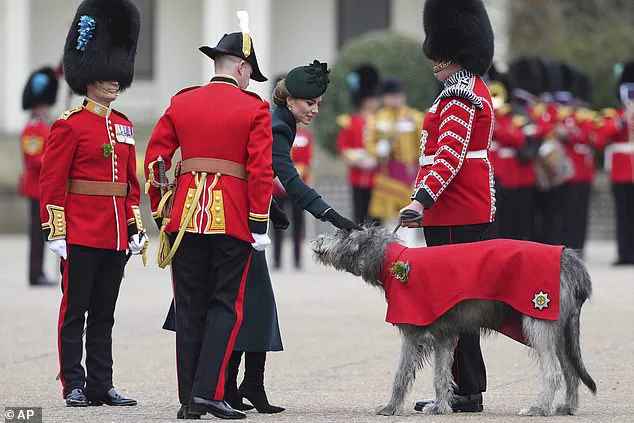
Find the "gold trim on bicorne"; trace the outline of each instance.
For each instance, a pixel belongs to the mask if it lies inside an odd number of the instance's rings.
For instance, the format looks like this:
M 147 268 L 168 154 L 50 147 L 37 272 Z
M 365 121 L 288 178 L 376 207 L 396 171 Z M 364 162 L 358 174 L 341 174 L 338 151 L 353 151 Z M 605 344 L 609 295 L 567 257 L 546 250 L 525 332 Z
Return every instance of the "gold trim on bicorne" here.
M 188 188 L 187 195 L 184 204 L 179 227 L 181 227 L 186 223 L 186 231 L 191 232 L 198 233 L 198 227 L 197 222 L 200 211 L 200 207 L 199 203 L 193 205 L 193 201 L 197 188 Z M 191 218 L 190 222 L 185 222 L 185 219 L 189 210 L 189 209 L 195 205 L 196 209 Z
M 249 34 L 244 32 L 242 34 L 242 39 L 243 43 L 242 47 L 242 51 L 246 59 L 247 58 L 248 58 L 251 53 L 251 38 Z
M 220 233 L 225 233 L 226 227 L 225 213 L 222 190 L 215 190 L 210 186 L 208 191 L 210 200 L 206 207 L 208 222 L 205 229 L 205 234 Z
M 83 103 L 83 107 L 87 110 L 97 115 L 105 118 L 110 110 L 109 107 L 102 105 L 87 97 L 85 97 Z
M 249 215 L 249 220 L 251 220 L 259 222 L 267 222 L 269 218 L 268 214 L 261 214 L 250 212 Z
M 49 229 L 50 231 L 47 239 L 50 241 L 60 239 L 66 238 L 66 227 L 65 212 L 63 207 L 47 204 L 46 208 L 49 214 L 49 218 L 48 222 L 42 224 L 42 230 Z

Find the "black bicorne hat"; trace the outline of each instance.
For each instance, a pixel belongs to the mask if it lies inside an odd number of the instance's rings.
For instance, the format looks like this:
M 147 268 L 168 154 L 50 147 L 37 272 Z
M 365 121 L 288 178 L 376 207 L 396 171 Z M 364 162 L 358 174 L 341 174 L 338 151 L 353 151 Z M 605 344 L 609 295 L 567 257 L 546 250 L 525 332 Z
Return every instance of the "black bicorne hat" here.
M 134 65 L 140 26 L 140 14 L 136 5 L 131 0 L 84 0 L 78 8 L 67 36 L 65 44 L 63 62 L 65 79 L 76 94 L 86 95 L 86 85 L 100 81 L 117 81 L 123 91 L 131 85 L 134 74 Z
M 380 80 L 378 70 L 373 65 L 367 64 L 363 64 L 353 69 L 346 77 L 346 81 L 351 94 L 351 102 L 355 107 L 359 107 L 362 101 L 367 98 L 378 97 L 381 93 Z
M 229 55 L 238 57 L 251 64 L 253 71 L 251 77 L 254 81 L 261 82 L 269 81 L 261 72 L 259 68 L 251 36 L 240 32 L 233 32 L 235 33 L 225 34 L 218 43 L 216 47 L 203 46 L 198 49 L 212 59 L 222 55 Z M 248 40 L 244 39 L 248 36 Z
M 423 25 L 426 37 L 423 46 L 423 53 L 431 60 L 439 61 L 451 60 L 459 64 L 464 68 L 482 76 L 487 72 L 492 62 L 494 50 L 494 34 L 483 0 L 426 0 L 423 15 Z
M 54 105 L 57 96 L 58 86 L 58 77 L 54 70 L 50 67 L 44 67 L 37 70 L 31 74 L 23 90 L 22 103 L 22 108 L 25 110 L 29 110 L 40 105 Z
M 326 63 L 322 63 L 315 59 L 310 65 L 297 67 L 289 71 L 285 79 L 285 84 L 288 91 L 294 98 L 311 99 L 316 98 L 324 94 L 330 81 L 328 77 L 329 71 Z

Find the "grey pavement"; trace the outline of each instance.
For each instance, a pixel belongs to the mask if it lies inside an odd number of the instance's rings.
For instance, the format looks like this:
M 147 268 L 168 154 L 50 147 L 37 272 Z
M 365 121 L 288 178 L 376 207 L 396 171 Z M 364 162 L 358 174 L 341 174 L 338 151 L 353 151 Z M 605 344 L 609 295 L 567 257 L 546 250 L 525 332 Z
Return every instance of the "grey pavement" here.
M 267 392 L 272 403 L 287 407 L 287 411 L 277 415 L 263 415 L 248 411 L 249 421 L 304 422 L 486 421 L 501 422 L 525 420 L 535 421 L 634 422 L 631 408 L 634 397 L 634 329 L 634 268 L 613 269 L 609 264 L 615 256 L 613 243 L 590 242 L 587 254 L 594 285 L 595 296 L 582 312 L 582 351 L 587 367 L 598 384 L 598 395 L 594 398 L 583 386 L 580 413 L 575 417 L 521 418 L 516 415 L 519 409 L 534 402 L 539 388 L 536 368 L 527 348 L 500 335 L 484 339 L 483 347 L 488 373 L 488 389 L 485 395 L 485 413 L 472 415 L 424 416 L 412 410 L 415 400 L 433 395 L 429 368 L 421 372 L 408 399 L 405 416 L 383 417 L 374 415 L 375 409 L 387 403 L 399 345 L 398 334 L 385 320 L 385 301 L 377 290 L 368 287 L 358 278 L 319 267 L 311 263 L 307 251 L 305 269 L 302 273 L 289 269 L 273 273 L 285 351 L 269 355 L 266 377 Z M 139 400 L 138 407 L 120 408 L 112 407 L 66 408 L 61 397 L 61 385 L 55 379 L 58 369 L 56 332 L 60 292 L 59 288 L 28 288 L 26 281 L 26 238 L 21 236 L 0 236 L 1 263 L 0 286 L 0 411 L 6 406 L 43 406 L 44 422 L 175 422 L 178 406 L 175 367 L 174 335 L 160 329 L 171 296 L 170 271 L 158 269 L 154 262 L 155 249 L 151 249 L 147 269 L 136 256 L 127 268 L 117 308 L 114 335 L 115 386 Z M 47 256 L 49 274 L 54 275 L 56 266 L 51 256 Z

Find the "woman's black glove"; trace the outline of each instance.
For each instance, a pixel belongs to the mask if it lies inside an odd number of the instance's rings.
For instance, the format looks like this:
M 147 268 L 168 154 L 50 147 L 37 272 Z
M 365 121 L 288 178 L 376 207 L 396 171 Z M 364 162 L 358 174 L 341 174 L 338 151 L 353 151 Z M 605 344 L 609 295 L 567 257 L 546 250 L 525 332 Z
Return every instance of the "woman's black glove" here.
M 290 223 L 283 209 L 279 207 L 276 202 L 272 199 L 269 213 L 269 217 L 272 223 L 273 223 L 274 229 L 279 230 L 285 230 L 289 227 Z
M 349 230 L 364 230 L 361 226 L 338 214 L 334 209 L 330 208 L 323 214 L 321 220 L 330 222 L 336 227 L 340 229 Z

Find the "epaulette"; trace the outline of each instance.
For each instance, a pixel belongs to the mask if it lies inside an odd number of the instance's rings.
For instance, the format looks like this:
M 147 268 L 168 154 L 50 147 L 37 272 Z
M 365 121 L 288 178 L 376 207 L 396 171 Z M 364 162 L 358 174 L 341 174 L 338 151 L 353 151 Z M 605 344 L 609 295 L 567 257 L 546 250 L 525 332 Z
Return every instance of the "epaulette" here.
M 336 122 L 340 128 L 345 129 L 347 129 L 351 124 L 351 116 L 348 114 L 344 114 L 340 115 L 336 118 Z
M 177 92 L 174 96 L 176 96 L 188 91 L 198 88 L 200 88 L 200 86 L 190 86 L 192 87 L 187 87 Z
M 251 91 L 246 90 L 242 90 L 242 92 L 256 98 L 261 101 L 265 101 L 256 93 Z
M 115 109 L 111 109 L 112 112 L 123 118 L 128 121 L 130 121 L 128 117 L 126 115 L 119 111 Z
M 501 105 L 498 110 L 495 111 L 496 115 L 504 116 L 509 114 L 510 112 L 511 114 L 512 109 L 511 105 L 507 103 L 505 103 Z
M 567 106 L 560 106 L 557 110 L 557 120 L 561 121 L 567 118 L 573 114 L 573 110 L 571 107 Z
M 532 111 L 535 115 L 539 116 L 546 112 L 547 109 L 545 104 L 541 103 L 540 103 L 533 105 Z
M 485 109 L 481 99 L 473 90 L 462 84 L 456 84 L 445 88 L 440 94 L 438 98 L 441 100 L 452 97 L 457 97 L 462 98 L 474 104 L 478 109 Z
M 601 110 L 601 114 L 605 117 L 607 117 L 612 118 L 617 116 L 617 110 L 613 108 L 605 108 Z
M 512 122 L 515 126 L 522 127 L 529 123 L 529 119 L 525 116 L 521 115 L 514 115 L 512 118 Z
M 66 120 L 71 116 L 81 111 L 83 107 L 79 106 L 68 110 L 66 111 L 61 115 L 60 115 L 58 119 L 61 120 Z

